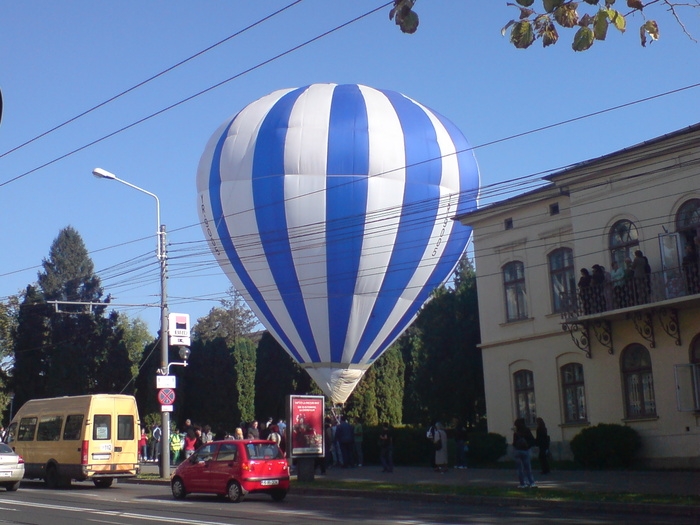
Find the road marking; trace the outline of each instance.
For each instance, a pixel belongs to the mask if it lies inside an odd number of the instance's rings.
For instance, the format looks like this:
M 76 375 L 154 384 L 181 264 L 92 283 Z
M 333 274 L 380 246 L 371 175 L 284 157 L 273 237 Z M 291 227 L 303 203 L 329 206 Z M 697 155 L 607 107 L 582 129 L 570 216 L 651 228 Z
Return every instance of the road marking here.
M 94 515 L 127 518 L 136 520 L 153 521 L 191 525 L 192 521 L 190 518 L 186 519 L 174 517 L 168 517 L 138 514 L 120 511 L 102 511 L 95 509 L 89 509 L 78 507 L 19 501 L 6 502 L 13 505 L 15 505 L 54 510 L 85 513 Z M 203 521 L 197 520 L 197 525 L 232 525 L 231 523 Z

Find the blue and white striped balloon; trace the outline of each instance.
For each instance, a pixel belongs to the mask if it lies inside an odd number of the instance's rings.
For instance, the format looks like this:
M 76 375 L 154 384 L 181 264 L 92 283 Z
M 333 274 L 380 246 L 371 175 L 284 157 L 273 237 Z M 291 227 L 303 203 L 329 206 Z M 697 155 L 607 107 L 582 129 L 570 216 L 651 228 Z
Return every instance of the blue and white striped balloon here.
M 218 262 L 264 325 L 335 403 L 344 403 L 365 371 L 413 320 L 433 289 L 449 277 L 466 247 L 471 231 L 451 218 L 476 207 L 479 178 L 476 162 L 463 135 L 451 122 L 402 94 L 358 85 L 315 84 L 303 88 L 279 90 L 252 103 L 220 127 L 209 140 L 199 165 L 197 179 L 199 212 L 205 235 Z

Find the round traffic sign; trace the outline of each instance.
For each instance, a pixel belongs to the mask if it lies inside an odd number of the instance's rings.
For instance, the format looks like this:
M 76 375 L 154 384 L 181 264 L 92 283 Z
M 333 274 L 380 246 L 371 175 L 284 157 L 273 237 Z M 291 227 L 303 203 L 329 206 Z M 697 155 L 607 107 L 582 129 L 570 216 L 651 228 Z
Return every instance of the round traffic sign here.
M 159 389 L 158 398 L 161 405 L 172 405 L 175 400 L 175 390 L 170 388 Z

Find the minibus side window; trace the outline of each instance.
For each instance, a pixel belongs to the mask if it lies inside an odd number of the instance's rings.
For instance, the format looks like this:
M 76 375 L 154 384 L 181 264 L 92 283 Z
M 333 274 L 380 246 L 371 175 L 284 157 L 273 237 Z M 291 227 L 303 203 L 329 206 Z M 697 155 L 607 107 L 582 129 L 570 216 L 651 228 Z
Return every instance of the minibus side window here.
M 37 441 L 59 441 L 63 420 L 62 416 L 42 416 L 39 422 L 37 436 Z
M 94 415 L 93 436 L 93 440 L 107 440 L 111 439 L 111 415 L 107 414 L 107 415 Z
M 76 415 L 68 415 L 66 419 L 66 423 L 63 435 L 63 440 L 80 440 L 83 421 L 85 417 L 81 414 Z
M 11 443 L 16 440 L 17 426 L 17 422 L 13 422 L 9 427 L 6 435 L 5 440 L 8 444 Z
M 134 417 L 131 415 L 118 415 L 118 440 L 134 440 Z
M 20 441 L 33 441 L 36 427 L 37 423 L 37 417 L 28 417 L 26 418 L 22 418 L 20 421 L 17 440 Z

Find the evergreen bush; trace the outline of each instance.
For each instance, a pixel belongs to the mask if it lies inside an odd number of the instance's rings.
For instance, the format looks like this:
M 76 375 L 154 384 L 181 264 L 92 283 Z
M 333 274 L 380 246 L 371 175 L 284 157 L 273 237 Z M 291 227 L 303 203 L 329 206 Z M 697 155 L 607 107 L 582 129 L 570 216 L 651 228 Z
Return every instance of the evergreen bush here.
M 585 467 L 602 469 L 609 468 L 626 468 L 632 466 L 637 454 L 641 447 L 641 440 L 639 434 L 631 427 L 615 424 L 602 424 L 585 428 L 572 439 L 570 445 L 575 461 Z

